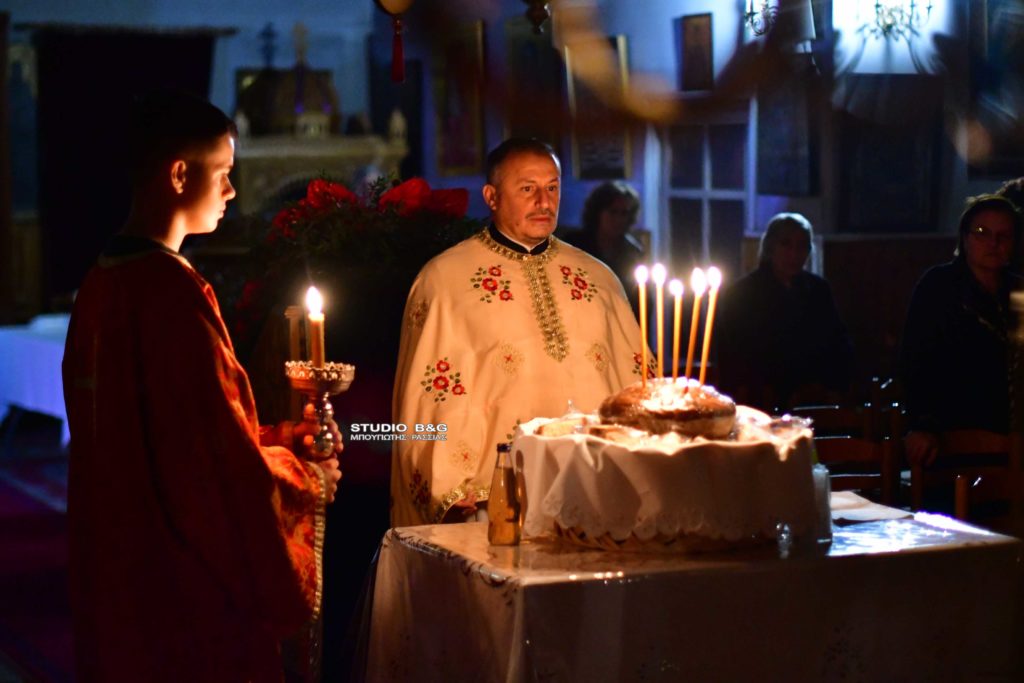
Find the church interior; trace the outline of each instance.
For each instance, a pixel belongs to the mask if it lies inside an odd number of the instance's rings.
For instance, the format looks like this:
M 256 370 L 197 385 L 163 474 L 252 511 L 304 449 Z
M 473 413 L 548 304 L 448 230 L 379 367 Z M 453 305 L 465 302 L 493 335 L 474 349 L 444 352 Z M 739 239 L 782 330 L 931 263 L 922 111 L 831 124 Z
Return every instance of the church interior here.
M 827 281 L 852 349 L 847 389 L 828 403 L 898 405 L 900 346 L 914 286 L 930 267 L 953 260 L 964 202 L 1024 175 L 1024 2 L 1020 0 L 374 0 L 205 2 L 194 0 L 1 0 L 0 10 L 0 431 L 0 680 L 63 683 L 74 680 L 67 582 L 67 427 L 60 366 L 74 294 L 107 242 L 123 225 L 131 201 L 126 130 L 133 97 L 169 87 L 203 96 L 229 115 L 238 127 L 232 182 L 237 193 L 214 234 L 190 237 L 181 251 L 215 290 L 237 354 L 249 376 L 262 423 L 297 418 L 303 404 L 282 370 L 284 360 L 303 358 L 306 340 L 294 325 L 306 286 L 315 283 L 325 294 L 326 359 L 356 365 L 352 386 L 332 399 L 334 414 L 346 441 L 354 424 L 389 423 L 405 296 L 419 268 L 445 247 L 485 226 L 490 212 L 482 194 L 487 152 L 508 137 L 534 137 L 549 143 L 561 161 L 561 198 L 555 235 L 569 241 L 582 230 L 588 195 L 603 182 L 622 181 L 634 189 L 639 209 L 630 230 L 647 264 L 662 263 L 689 288 L 690 269 L 715 265 L 726 286 L 758 268 L 760 242 L 773 215 L 801 213 L 814 228 L 807 270 Z M 321 658 L 315 676 L 324 681 L 358 680 L 366 634 L 361 632 L 381 539 L 389 528 L 390 442 L 347 441 L 338 497 L 327 513 Z M 358 207 L 317 224 L 298 240 L 280 225 L 318 178 L 345 185 L 360 198 Z M 440 203 L 444 190 L 468 190 L 467 210 L 438 223 L 400 212 L 381 219 L 380 198 L 421 178 Z M 906 510 L 918 509 L 910 491 L 911 467 L 892 461 L 894 479 L 883 483 L 881 501 Z M 656 355 L 671 355 L 671 343 L 655 337 L 653 312 L 646 339 Z M 1020 632 L 1021 577 L 1017 569 L 1009 586 Z M 970 366 L 974 357 L 946 358 L 950 366 Z M 622 282 L 635 307 L 636 281 Z M 1006 343 L 1021 344 L 1015 321 Z M 1022 265 L 1019 240 L 1011 265 Z

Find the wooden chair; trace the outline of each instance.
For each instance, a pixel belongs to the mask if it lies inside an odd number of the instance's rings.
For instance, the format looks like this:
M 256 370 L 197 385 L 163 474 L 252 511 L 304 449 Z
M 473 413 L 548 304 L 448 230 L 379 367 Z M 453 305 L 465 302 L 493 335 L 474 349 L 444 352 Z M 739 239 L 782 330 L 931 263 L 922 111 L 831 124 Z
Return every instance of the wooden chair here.
M 899 440 L 894 437 L 891 429 L 892 411 L 880 411 L 872 402 L 857 406 L 824 405 L 820 406 L 802 406 L 791 409 L 790 414 L 811 419 L 815 435 L 814 441 L 818 460 L 830 470 L 830 482 L 833 490 L 856 490 L 877 491 L 879 501 L 890 506 L 895 503 L 899 477 Z
M 939 434 L 939 454 L 934 464 L 928 467 L 917 465 L 911 467 L 912 506 L 915 510 L 923 508 L 926 491 L 940 487 L 953 488 L 954 516 L 965 521 L 988 521 L 1003 530 L 1019 533 L 1022 529 L 1021 522 L 1024 511 L 1024 478 L 1022 474 L 1022 456 L 1024 452 L 1024 439 L 1020 434 L 1008 435 L 981 430 L 957 430 Z M 971 511 L 985 505 L 1001 504 L 1005 511 L 987 520 Z

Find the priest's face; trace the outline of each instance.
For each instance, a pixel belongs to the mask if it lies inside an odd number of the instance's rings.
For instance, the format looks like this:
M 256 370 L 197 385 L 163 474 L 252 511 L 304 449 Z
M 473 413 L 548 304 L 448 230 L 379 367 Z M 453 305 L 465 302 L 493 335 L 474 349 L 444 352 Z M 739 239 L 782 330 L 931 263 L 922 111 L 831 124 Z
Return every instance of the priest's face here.
M 185 173 L 182 196 L 182 207 L 185 217 L 187 232 L 191 234 L 209 233 L 215 230 L 219 221 L 223 217 L 227 204 L 236 194 L 228 176 L 233 166 L 234 154 L 234 138 L 226 133 L 211 146 L 203 148 L 189 155 L 191 158 L 185 161 Z
M 524 152 L 508 156 L 498 167 L 493 184 L 484 185 L 483 196 L 491 210 L 494 222 L 499 230 L 520 243 L 531 247 L 544 241 L 556 229 L 560 197 L 560 168 L 553 156 L 531 152 Z

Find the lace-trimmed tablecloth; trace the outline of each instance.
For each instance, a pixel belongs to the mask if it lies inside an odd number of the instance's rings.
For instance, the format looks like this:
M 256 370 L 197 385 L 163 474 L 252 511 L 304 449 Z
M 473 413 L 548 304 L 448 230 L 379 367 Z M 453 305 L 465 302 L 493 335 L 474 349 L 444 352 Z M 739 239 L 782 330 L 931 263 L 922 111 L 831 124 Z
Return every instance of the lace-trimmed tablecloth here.
M 710 441 L 699 439 L 684 443 L 654 439 L 647 445 L 634 448 L 586 434 L 571 434 L 555 438 L 535 435 L 536 428 L 547 420 L 539 419 L 523 424 L 513 446 L 517 458 L 521 451 L 528 502 L 524 531 L 530 537 L 552 532 L 556 521 L 562 528 L 577 528 L 593 539 L 607 533 L 618 542 L 633 534 L 643 542 L 659 534 L 664 537 L 688 534 L 734 542 L 756 536 L 775 538 L 778 523 L 787 523 L 795 536 L 813 536 L 820 518 L 814 492 L 812 434 L 807 428 L 793 429 L 783 437 L 759 431 L 745 441 Z M 740 420 L 769 419 L 755 410 L 741 409 Z
M 831 546 L 821 553 L 780 558 L 771 546 L 761 551 L 699 556 L 611 552 L 576 549 L 543 538 L 515 547 L 488 547 L 485 522 L 391 529 L 384 538 L 377 563 L 371 617 L 362 634 L 369 642 L 365 681 L 921 681 L 1020 681 L 1019 656 L 1022 542 L 985 532 L 943 517 L 918 515 L 917 519 L 865 523 L 836 529 Z

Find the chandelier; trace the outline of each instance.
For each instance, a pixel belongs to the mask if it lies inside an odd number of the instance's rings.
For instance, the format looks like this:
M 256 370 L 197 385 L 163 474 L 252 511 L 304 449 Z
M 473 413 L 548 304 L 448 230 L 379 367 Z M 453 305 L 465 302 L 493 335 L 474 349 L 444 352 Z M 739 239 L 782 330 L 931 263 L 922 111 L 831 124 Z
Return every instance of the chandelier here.
M 921 4 L 913 0 L 906 2 L 902 0 L 876 0 L 875 5 L 875 11 L 874 24 L 869 26 L 869 31 L 874 37 L 891 38 L 897 40 L 904 39 L 909 42 L 929 21 L 933 5 L 929 0 L 922 10 Z
M 746 24 L 755 36 L 762 36 L 768 33 L 774 25 L 779 11 L 777 4 L 770 4 L 769 0 L 761 0 L 759 8 L 755 7 L 755 0 L 748 0 L 746 8 L 743 17 Z

